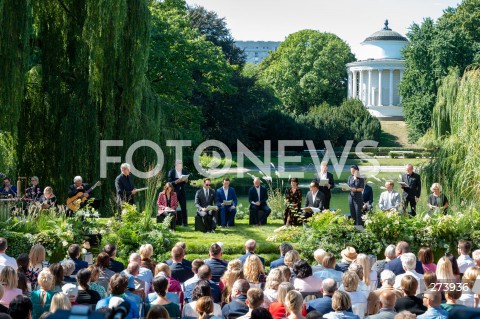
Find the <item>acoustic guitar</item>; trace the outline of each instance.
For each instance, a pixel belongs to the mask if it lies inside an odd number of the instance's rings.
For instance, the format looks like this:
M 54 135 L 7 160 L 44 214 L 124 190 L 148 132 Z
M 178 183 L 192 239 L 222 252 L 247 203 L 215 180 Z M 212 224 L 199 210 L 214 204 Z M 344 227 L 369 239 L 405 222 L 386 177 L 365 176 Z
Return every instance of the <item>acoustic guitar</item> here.
M 66 204 L 67 202 L 67 207 L 72 211 L 76 212 L 80 207 L 82 203 L 84 203 L 87 199 L 86 194 L 88 194 L 96 188 L 96 187 L 101 186 L 101 181 L 97 181 L 90 189 L 84 192 L 80 192 L 73 196 L 68 198 Z

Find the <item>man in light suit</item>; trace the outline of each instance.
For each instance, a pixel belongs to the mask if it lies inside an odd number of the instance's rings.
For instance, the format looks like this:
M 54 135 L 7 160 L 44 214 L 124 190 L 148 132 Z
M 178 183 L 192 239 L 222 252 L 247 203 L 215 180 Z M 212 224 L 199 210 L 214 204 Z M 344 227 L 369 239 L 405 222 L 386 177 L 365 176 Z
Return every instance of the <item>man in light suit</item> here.
M 227 176 L 223 180 L 223 187 L 218 188 L 216 192 L 217 194 L 217 206 L 219 206 L 220 212 L 221 227 L 229 227 L 234 225 L 234 221 L 236 212 L 237 200 L 236 194 L 234 188 L 230 187 L 230 180 Z M 229 205 L 224 204 L 224 201 L 231 201 L 233 202 Z
M 195 205 L 197 209 L 197 215 L 201 216 L 203 222 L 205 226 L 206 232 L 210 232 L 215 233 L 216 225 L 218 218 L 218 207 L 216 207 L 212 210 L 207 210 L 207 206 L 216 206 L 216 192 L 211 189 L 211 181 L 208 177 L 203 180 L 203 187 L 196 192 L 195 199 Z
M 324 195 L 320 190 L 319 192 L 319 185 L 317 181 L 316 180 L 312 180 L 309 186 L 310 190 L 307 194 L 306 197 L 305 203 L 305 207 L 313 207 L 318 208 L 322 211 L 324 207 L 325 196 Z M 314 214 L 311 212 L 306 212 L 305 211 L 304 216 L 305 219 L 310 217 Z
M 264 186 L 260 185 L 260 178 L 256 177 L 254 180 L 254 185 L 249 190 L 248 195 L 250 206 L 250 210 L 253 217 L 254 224 L 258 226 L 266 224 L 267 219 L 272 210 L 267 206 L 268 195 L 267 190 Z M 261 216 L 259 216 L 259 211 L 263 211 L 265 213 Z
M 385 185 L 386 191 L 385 191 L 381 193 L 378 205 L 381 210 L 385 211 L 393 209 L 397 210 L 399 209 L 400 201 L 400 194 L 393 189 L 395 183 L 391 180 L 387 181 L 386 181 Z

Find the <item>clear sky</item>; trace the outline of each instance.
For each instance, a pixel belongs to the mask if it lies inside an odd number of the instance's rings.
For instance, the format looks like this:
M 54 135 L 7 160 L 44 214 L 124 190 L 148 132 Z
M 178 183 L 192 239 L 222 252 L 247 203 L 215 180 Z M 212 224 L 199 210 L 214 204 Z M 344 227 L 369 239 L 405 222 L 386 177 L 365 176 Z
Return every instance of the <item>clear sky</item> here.
M 354 53 L 358 51 L 361 42 L 369 35 L 383 28 L 385 19 L 389 19 L 389 25 L 391 29 L 405 35 L 413 22 L 421 23 L 426 16 L 436 19 L 442 15 L 444 9 L 450 6 L 455 8 L 462 0 L 186 0 L 189 5 L 197 4 L 216 12 L 221 17 L 225 17 L 228 26 L 235 40 L 282 41 L 290 34 L 303 29 L 312 29 L 336 34 L 350 45 Z

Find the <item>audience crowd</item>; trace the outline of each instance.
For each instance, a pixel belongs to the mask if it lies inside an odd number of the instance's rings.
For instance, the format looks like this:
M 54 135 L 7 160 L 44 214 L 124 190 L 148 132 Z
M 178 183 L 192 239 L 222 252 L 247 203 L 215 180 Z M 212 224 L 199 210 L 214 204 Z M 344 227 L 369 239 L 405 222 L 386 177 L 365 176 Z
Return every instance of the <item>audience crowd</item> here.
M 155 262 L 153 247 L 149 244 L 142 245 L 137 253 L 130 254 L 127 266 L 116 260 L 116 247 L 112 244 L 106 245 L 91 265 L 81 259 L 81 247 L 75 243 L 68 248 L 69 258 L 59 263 L 48 264 L 44 247 L 39 244 L 33 246 L 28 254 L 22 253 L 16 259 L 8 255 L 8 244 L 6 239 L 0 237 L 0 319 L 33 319 L 46 318 L 58 311 L 70 310 L 73 305 L 83 305 L 106 314 L 125 304 L 128 312 L 125 318 L 254 319 L 383 318 L 480 318 L 480 312 L 476 312 L 479 301 L 476 281 L 480 274 L 480 250 L 474 251 L 470 257 L 471 242 L 462 240 L 458 242 L 458 256 L 447 254 L 435 262 L 432 250 L 423 246 L 416 255 L 410 251 L 409 243 L 403 241 L 386 247 L 384 260 L 377 260 L 350 247 L 343 249 L 338 263 L 334 254 L 321 249 L 314 252 L 315 265 L 311 265 L 287 242 L 279 246 L 280 258 L 271 262 L 269 272 L 266 271 L 264 258 L 257 254 L 257 246 L 255 240 L 248 240 L 245 245 L 245 254 L 229 262 L 223 259 L 223 243 L 213 243 L 209 249 L 209 258 L 205 260 L 197 259 L 190 261 L 186 258 L 186 243 L 179 242 L 171 249 L 171 259 L 164 262 Z

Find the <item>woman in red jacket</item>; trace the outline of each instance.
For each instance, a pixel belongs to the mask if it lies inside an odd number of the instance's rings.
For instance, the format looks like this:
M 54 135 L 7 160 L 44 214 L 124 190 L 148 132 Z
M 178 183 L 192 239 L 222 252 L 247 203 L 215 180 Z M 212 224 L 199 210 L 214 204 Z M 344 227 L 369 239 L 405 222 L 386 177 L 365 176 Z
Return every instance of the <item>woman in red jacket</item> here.
M 175 231 L 176 222 L 175 213 L 176 215 L 176 210 L 178 206 L 178 201 L 177 196 L 172 187 L 170 183 L 166 183 L 164 187 L 162 192 L 159 194 L 157 202 L 158 208 L 157 219 L 157 223 L 162 222 L 170 214 L 172 214 L 172 219 L 170 225 L 171 231 Z

